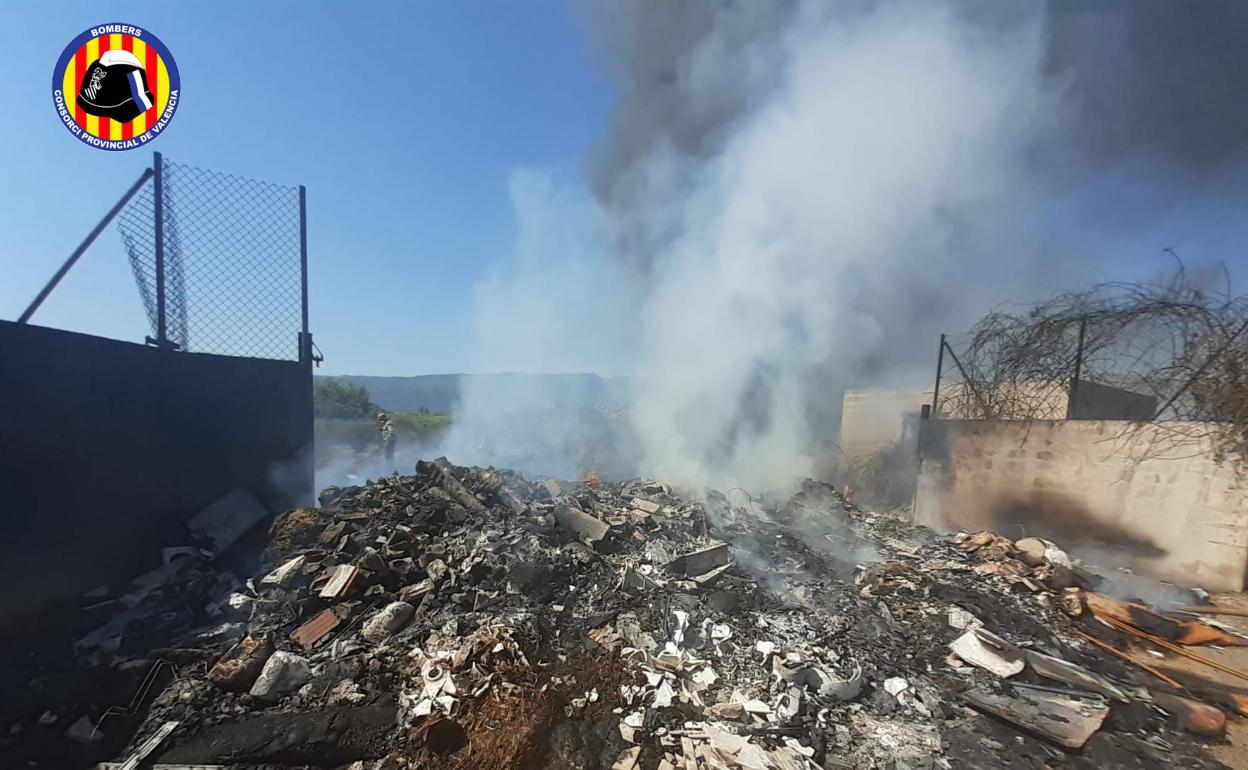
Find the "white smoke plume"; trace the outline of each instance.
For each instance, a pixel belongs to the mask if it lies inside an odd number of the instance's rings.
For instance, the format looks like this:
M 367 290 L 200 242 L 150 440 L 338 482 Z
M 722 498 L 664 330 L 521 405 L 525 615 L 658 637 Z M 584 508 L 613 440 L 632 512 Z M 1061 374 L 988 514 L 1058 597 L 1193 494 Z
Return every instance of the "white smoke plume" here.
M 855 369 L 906 334 L 928 337 L 909 323 L 926 274 L 945 284 L 964 279 L 975 264 L 953 241 L 960 220 L 999 217 L 1038 119 L 1040 41 L 1036 25 L 990 37 L 958 22 L 948 9 L 926 5 L 882 8 L 849 20 L 812 8 L 763 51 L 758 65 L 782 73 L 767 99 L 747 118 L 708 169 L 686 202 L 684 232 L 656 264 L 656 289 L 646 310 L 634 412 L 647 463 L 657 472 L 682 482 L 733 483 L 764 491 L 818 473 L 825 442 L 811 431 L 825 427 L 809 415 L 819 399 L 830 399 L 860 374 Z
M 619 388 L 595 374 L 627 374 L 638 334 L 637 297 L 630 292 L 631 283 L 604 247 L 596 204 L 582 188 L 557 172 L 525 169 L 514 172 L 509 192 L 519 229 L 511 254 L 499 262 L 476 288 L 472 359 L 474 370 L 513 373 L 505 378 L 464 378 L 452 428 L 441 450 L 456 461 L 500 466 L 564 479 L 582 477 L 587 470 L 620 464 L 606 449 L 627 446 L 630 440 L 608 418 L 621 407 Z M 534 378 L 524 374 L 578 374 L 582 376 Z

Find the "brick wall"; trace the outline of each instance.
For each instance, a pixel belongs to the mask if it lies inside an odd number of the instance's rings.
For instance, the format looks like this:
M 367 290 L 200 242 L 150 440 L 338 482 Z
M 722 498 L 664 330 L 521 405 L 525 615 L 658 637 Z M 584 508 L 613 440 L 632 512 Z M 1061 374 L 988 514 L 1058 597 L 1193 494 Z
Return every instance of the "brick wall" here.
M 988 527 L 1008 537 L 1035 535 L 1050 537 L 1069 550 L 1122 561 L 1156 576 L 1212 590 L 1242 590 L 1248 565 L 1248 479 L 1233 462 L 1217 463 L 1205 442 L 1174 441 L 1175 432 L 1191 427 L 1180 423 L 1137 423 L 1114 420 L 1040 421 L 984 421 L 930 420 L 921 425 L 920 444 L 923 460 L 916 498 L 915 518 L 932 525 L 972 529 Z

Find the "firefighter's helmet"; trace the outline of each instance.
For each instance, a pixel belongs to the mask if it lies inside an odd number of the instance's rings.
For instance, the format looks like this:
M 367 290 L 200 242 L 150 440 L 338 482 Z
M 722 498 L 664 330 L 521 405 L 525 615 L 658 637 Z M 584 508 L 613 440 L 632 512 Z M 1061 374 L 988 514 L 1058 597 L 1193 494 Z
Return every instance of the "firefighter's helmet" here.
M 154 105 L 154 97 L 149 88 L 145 70 L 141 62 L 132 52 L 124 50 L 109 50 L 88 66 L 80 86 L 77 103 L 89 114 L 125 122 L 130 121 Z

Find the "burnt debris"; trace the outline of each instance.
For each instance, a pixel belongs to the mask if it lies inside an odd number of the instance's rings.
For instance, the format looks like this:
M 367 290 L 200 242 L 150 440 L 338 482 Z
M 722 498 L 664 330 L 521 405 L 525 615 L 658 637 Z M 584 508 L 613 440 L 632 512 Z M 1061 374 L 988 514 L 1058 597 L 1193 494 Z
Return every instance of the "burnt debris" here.
M 113 758 L 115 766 L 400 768 L 606 768 L 655 770 L 1008 767 L 1217 767 L 1198 742 L 1222 731 L 1226 716 L 1198 693 L 1179 694 L 1140 668 L 1103 650 L 1119 639 L 1095 618 L 1114 609 L 1086 589 L 1096 582 L 1053 543 L 1032 539 L 1016 542 L 988 533 L 943 537 L 895 515 L 857 510 L 830 487 L 809 481 L 783 506 L 707 490 L 693 499 L 655 481 L 530 481 L 506 470 L 458 467 L 441 459 L 363 486 L 325 489 L 318 508 L 290 511 L 272 523 L 261 569 L 248 579 L 230 576 L 207 553 L 188 548 L 120 594 L 92 596 L 93 628 L 74 639 L 72 672 L 36 677 L 5 706 L 0 752 L 28 767 L 67 767 Z

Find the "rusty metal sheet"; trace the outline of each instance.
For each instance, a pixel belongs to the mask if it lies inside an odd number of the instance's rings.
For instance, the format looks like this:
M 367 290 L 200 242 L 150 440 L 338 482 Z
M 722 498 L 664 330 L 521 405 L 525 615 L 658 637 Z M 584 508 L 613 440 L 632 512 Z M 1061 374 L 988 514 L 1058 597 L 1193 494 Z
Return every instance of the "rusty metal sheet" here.
M 1220 735 L 1225 732 L 1227 717 L 1222 710 L 1208 704 L 1174 694 L 1153 691 L 1152 695 L 1159 706 L 1174 715 L 1183 729 L 1197 734 L 1208 735 Z
M 1159 614 L 1144 605 L 1117 600 L 1094 592 L 1083 592 L 1083 598 L 1088 610 L 1098 617 L 1108 617 L 1157 637 L 1184 645 L 1195 645 L 1212 644 L 1228 646 L 1248 646 L 1248 638 L 1233 635 L 1202 622 L 1176 620 Z

